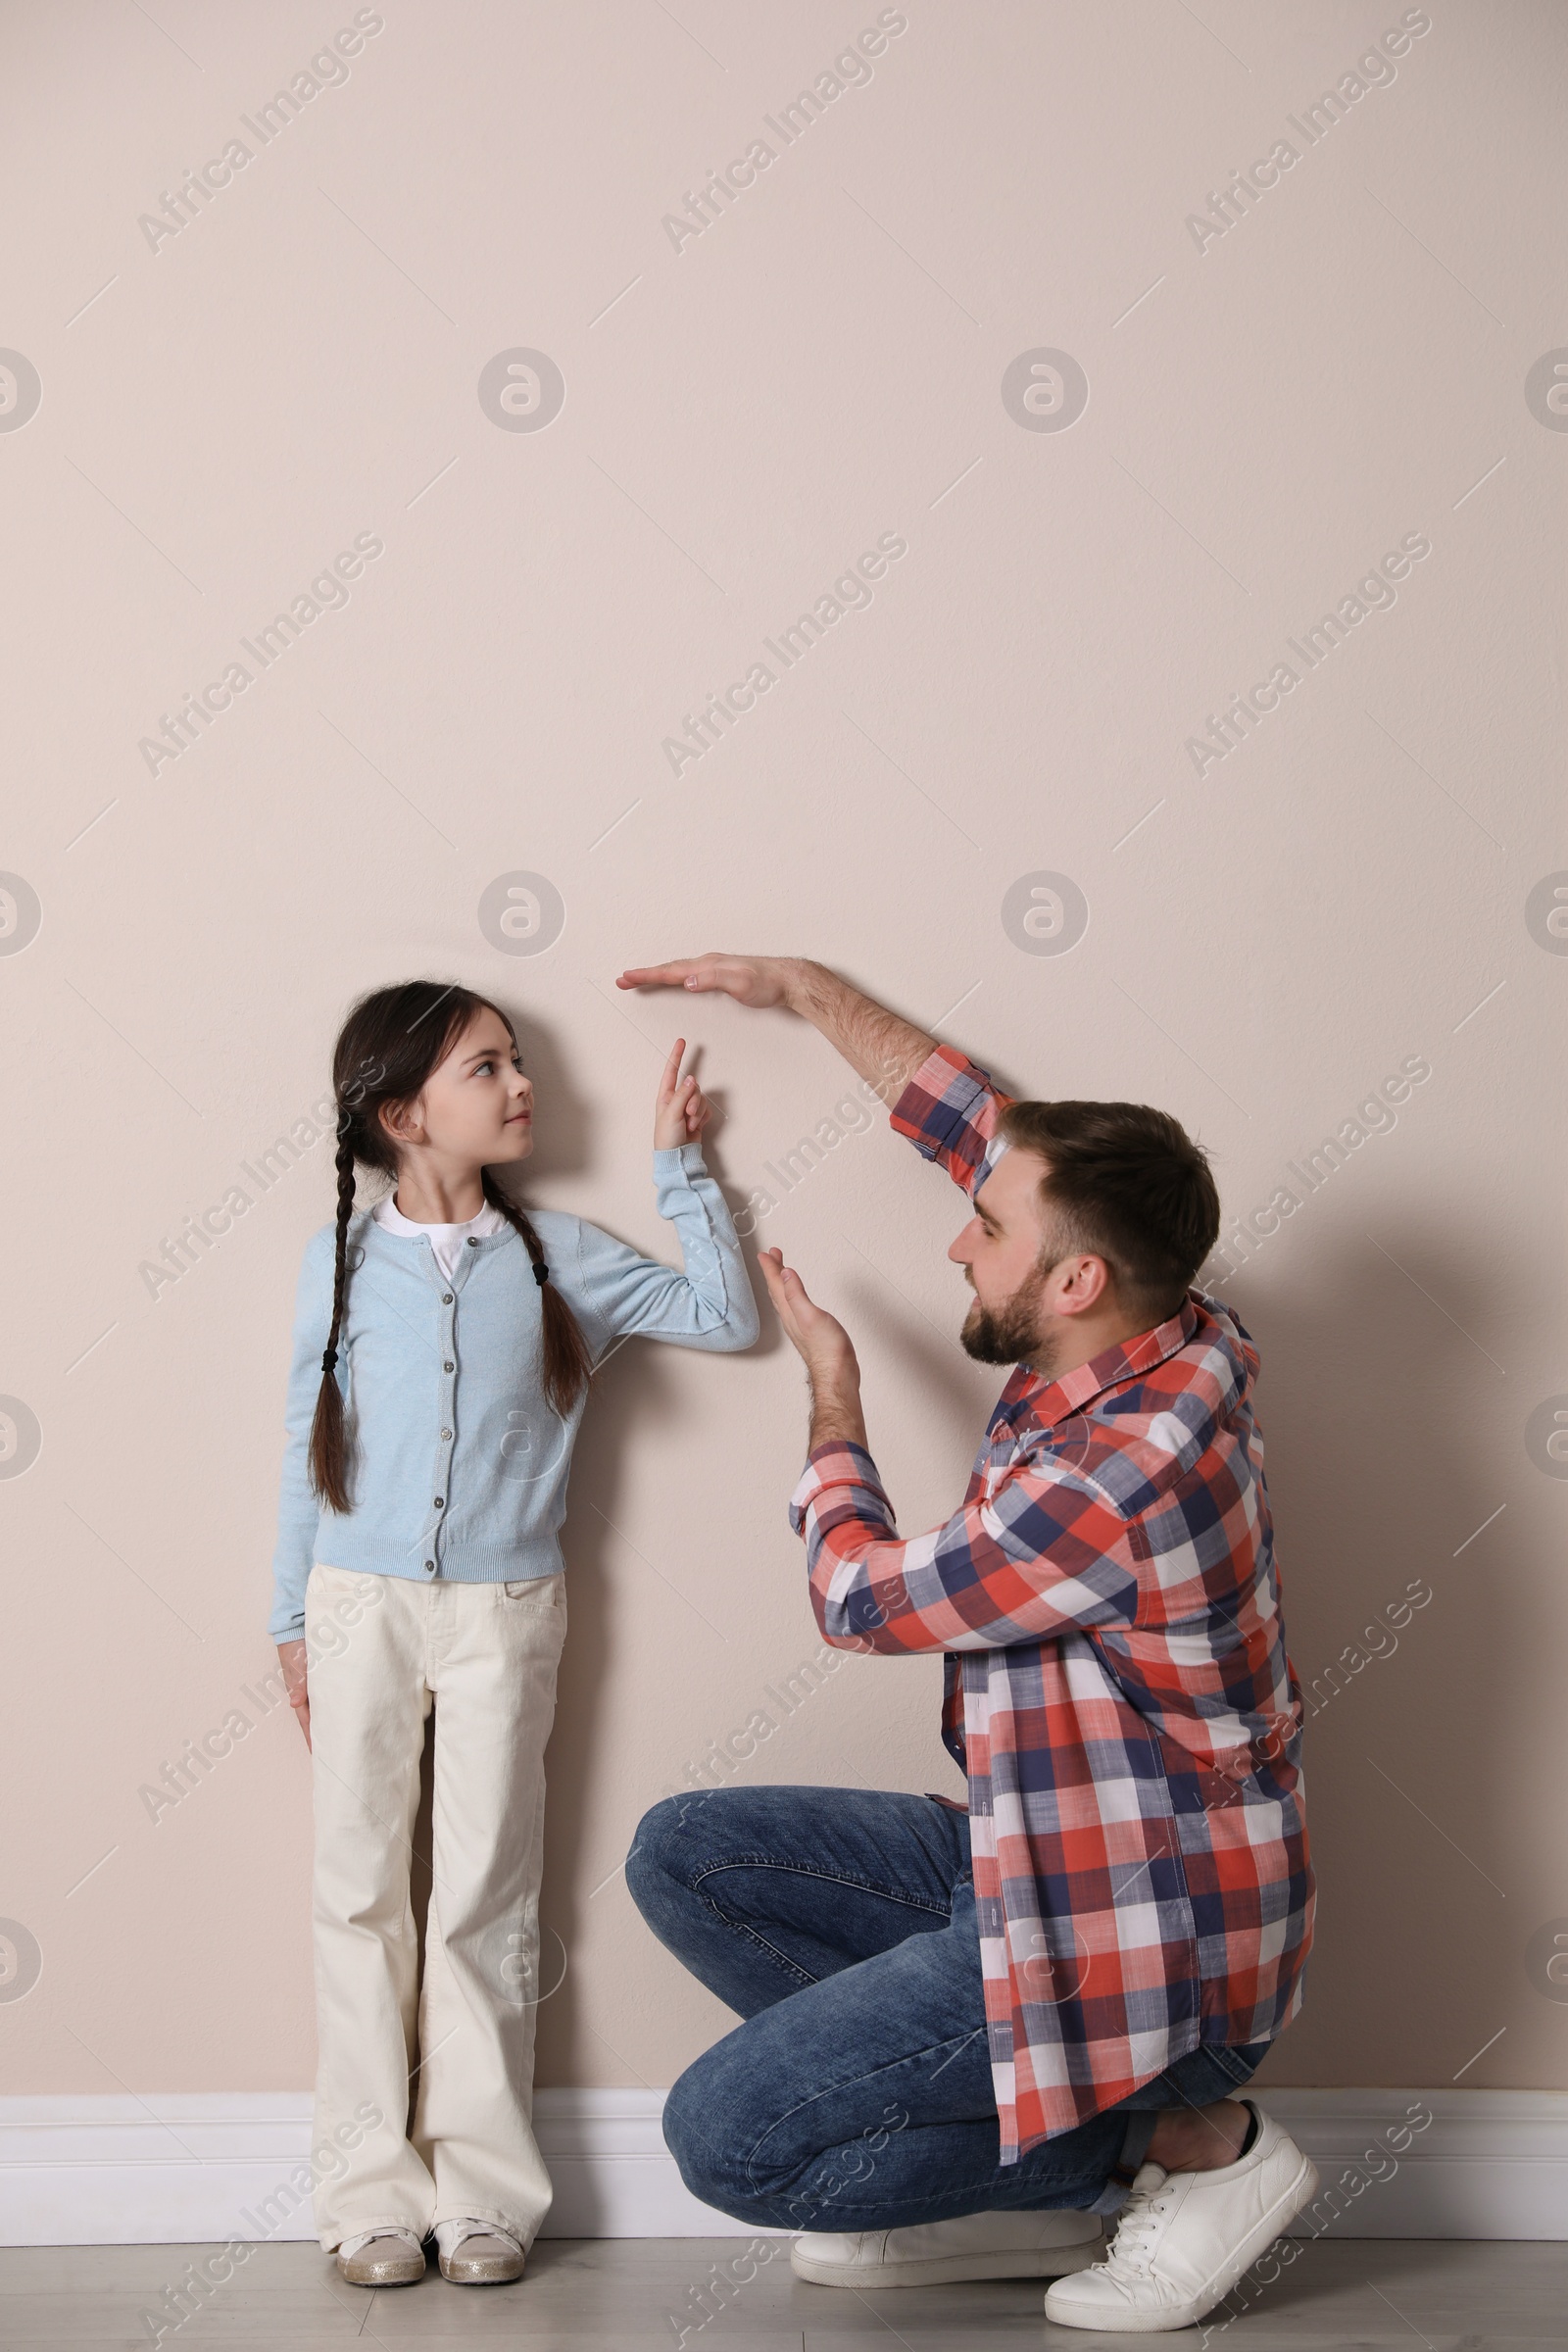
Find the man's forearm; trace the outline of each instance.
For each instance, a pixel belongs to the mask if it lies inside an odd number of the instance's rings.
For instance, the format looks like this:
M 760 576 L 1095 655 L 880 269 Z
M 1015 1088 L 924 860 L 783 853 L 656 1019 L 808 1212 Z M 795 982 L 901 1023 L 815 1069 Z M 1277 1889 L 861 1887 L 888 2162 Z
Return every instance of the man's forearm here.
M 858 1379 L 848 1380 L 836 1377 L 825 1377 L 819 1381 L 813 1376 L 810 1381 L 811 1409 L 808 1442 L 808 1453 L 829 1443 L 852 1443 L 869 1451 Z
M 811 1022 L 862 1077 L 875 1085 L 885 1102 L 894 1102 L 938 1041 L 851 986 L 824 964 L 791 957 L 784 964 L 785 999 L 791 1009 Z

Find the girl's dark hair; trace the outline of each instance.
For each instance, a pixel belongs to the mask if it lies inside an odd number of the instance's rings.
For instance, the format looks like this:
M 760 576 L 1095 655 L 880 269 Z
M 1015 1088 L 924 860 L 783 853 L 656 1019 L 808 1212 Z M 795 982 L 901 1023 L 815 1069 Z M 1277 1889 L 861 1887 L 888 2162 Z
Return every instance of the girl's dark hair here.
M 356 1164 L 397 1178 L 397 1150 L 379 1115 L 382 1106 L 414 1101 L 476 1013 L 487 1009 L 498 1013 L 516 1043 L 512 1021 L 501 1007 L 463 986 L 418 980 L 369 993 L 353 1005 L 337 1040 L 333 1059 L 333 1090 L 337 1112 L 337 1214 L 332 1315 L 309 1446 L 310 1479 L 313 1490 L 338 1513 L 350 1511 L 350 1439 L 335 1368 L 349 1275 L 347 1234 L 354 1206 Z M 527 1250 L 540 1288 L 543 1322 L 543 1389 L 550 1406 L 564 1417 L 588 1383 L 592 1366 L 586 1342 L 565 1298 L 549 1276 L 542 1244 L 525 1211 L 505 1195 L 491 1169 L 481 1174 L 484 1199 L 515 1229 Z

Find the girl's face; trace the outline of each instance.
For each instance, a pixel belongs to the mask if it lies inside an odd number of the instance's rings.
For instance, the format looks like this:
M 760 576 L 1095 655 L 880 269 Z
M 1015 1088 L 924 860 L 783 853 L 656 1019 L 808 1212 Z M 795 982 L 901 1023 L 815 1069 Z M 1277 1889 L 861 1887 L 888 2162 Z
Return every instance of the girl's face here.
M 462 1033 L 412 1102 L 384 1108 L 383 1120 L 401 1152 L 413 1147 L 443 1162 L 451 1172 L 523 1160 L 532 1151 L 533 1090 L 505 1020 L 491 1008 L 481 1008 Z

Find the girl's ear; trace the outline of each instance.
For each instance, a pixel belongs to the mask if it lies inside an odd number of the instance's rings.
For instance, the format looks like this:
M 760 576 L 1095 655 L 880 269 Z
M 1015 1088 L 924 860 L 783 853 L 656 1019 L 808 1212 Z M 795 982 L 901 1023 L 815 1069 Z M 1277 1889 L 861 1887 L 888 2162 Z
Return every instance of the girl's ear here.
M 385 1133 L 396 1143 L 417 1140 L 416 1133 L 419 1123 L 416 1099 L 411 1102 L 387 1102 L 378 1106 L 377 1117 Z

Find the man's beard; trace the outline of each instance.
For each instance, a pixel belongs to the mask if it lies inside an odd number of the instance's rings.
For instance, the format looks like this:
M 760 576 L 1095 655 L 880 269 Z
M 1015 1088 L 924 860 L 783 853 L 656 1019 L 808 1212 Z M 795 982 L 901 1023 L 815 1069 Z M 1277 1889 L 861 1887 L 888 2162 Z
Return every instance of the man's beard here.
M 1023 1283 L 1000 1308 L 986 1308 L 975 1298 L 960 1333 L 961 1345 L 973 1359 L 993 1365 L 1030 1363 L 1036 1371 L 1049 1378 L 1051 1362 L 1056 1351 L 1055 1341 L 1046 1333 L 1040 1302 L 1040 1286 L 1056 1261 L 1044 1255 Z

